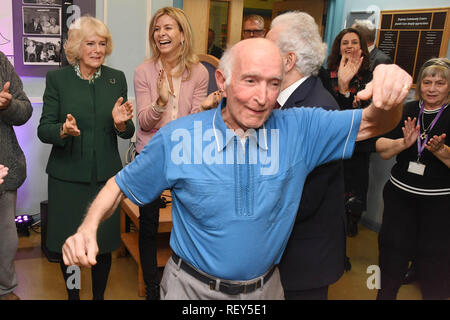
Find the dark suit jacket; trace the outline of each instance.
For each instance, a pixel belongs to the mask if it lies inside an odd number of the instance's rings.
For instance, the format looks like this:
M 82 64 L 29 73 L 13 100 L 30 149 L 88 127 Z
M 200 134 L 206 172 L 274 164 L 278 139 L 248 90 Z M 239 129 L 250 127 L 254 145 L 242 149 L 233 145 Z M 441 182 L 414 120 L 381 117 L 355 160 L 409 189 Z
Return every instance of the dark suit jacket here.
M 123 133 L 115 130 L 112 114 L 112 110 L 118 98 L 122 97 L 127 101 L 127 85 L 124 72 L 102 65 L 101 76 L 91 84 L 77 77 L 72 65 L 47 73 L 45 90 L 43 98 L 44 102 L 43 109 L 38 129 L 38 136 L 41 141 L 53 145 L 46 169 L 47 173 L 53 177 L 62 180 L 76 182 L 91 182 L 94 159 L 96 166 L 97 177 L 96 181 L 100 182 L 105 181 L 122 169 L 122 165 L 117 144 L 117 136 L 126 139 L 133 137 L 135 127 L 131 119 L 126 122 L 126 129 Z M 74 116 L 81 135 L 76 137 L 70 136 L 64 139 L 60 138 L 60 129 L 69 113 Z
M 43 29 L 42 30 L 42 26 L 39 22 L 35 28 L 34 23 L 35 22 L 29 22 L 25 27 L 25 33 L 29 33 L 38 34 L 42 33 Z
M 344 185 L 342 165 L 342 161 L 336 161 L 318 167 L 309 174 L 306 180 L 295 223 L 289 240 L 280 264 L 281 281 L 285 290 L 307 290 L 322 287 L 333 283 L 339 279 L 344 271 L 345 248 L 346 244 L 344 198 Z M 323 86 L 321 80 L 317 77 L 312 76 L 299 86 L 284 104 L 283 108 L 300 107 L 322 107 L 326 109 L 339 109 L 335 100 L 332 96 Z
M 369 56 L 370 62 L 370 71 L 373 71 L 377 65 L 382 64 L 392 64 L 392 60 L 390 56 L 385 53 L 381 50 L 379 48 L 375 47 L 370 53 L 370 58 Z
M 214 45 L 213 45 L 211 49 L 211 50 L 208 51 L 208 54 L 212 55 L 219 59 L 220 59 L 223 53 L 223 50 L 221 48 Z

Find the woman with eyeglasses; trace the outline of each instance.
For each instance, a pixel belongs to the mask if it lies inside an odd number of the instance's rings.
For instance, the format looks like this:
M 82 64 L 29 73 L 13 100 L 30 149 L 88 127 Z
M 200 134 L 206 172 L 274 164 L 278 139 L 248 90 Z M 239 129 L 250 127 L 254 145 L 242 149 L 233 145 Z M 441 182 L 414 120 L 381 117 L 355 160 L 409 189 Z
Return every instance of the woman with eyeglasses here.
M 378 292 L 378 299 L 395 299 L 408 267 L 409 261 L 413 259 L 420 284 L 423 299 L 447 299 L 450 295 L 450 149 L 446 137 L 450 130 L 450 109 L 449 105 L 450 83 L 450 60 L 446 58 L 429 59 L 422 67 L 417 80 L 416 94 L 417 100 L 405 104 L 402 121 L 391 133 L 377 140 L 376 149 L 382 158 L 388 159 L 396 155 L 396 162 L 391 171 L 391 175 L 383 190 L 384 208 L 382 224 L 379 236 L 379 264 L 381 271 L 381 288 Z

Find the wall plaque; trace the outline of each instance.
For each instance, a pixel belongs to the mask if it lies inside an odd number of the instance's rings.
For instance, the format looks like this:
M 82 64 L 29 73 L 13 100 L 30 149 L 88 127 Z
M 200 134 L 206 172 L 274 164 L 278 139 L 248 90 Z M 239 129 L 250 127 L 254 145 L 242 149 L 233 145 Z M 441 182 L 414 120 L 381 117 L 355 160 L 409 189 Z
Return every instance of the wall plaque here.
M 441 57 L 446 56 L 450 32 L 450 7 L 444 8 L 412 10 L 386 11 L 381 11 L 380 31 L 378 32 L 377 45 L 380 49 L 391 57 L 393 61 L 413 76 L 415 84 L 420 69 L 424 62 L 433 57 Z

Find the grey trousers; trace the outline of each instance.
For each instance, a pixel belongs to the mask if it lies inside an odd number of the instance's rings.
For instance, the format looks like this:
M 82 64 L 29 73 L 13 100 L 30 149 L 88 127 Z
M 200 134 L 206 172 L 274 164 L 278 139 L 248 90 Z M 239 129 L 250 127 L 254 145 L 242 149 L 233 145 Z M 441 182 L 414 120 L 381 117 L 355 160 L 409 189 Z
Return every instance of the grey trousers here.
M 15 218 L 17 191 L 0 193 L 0 296 L 10 293 L 17 287 L 17 280 L 14 263 L 14 260 L 18 246 L 18 237 L 14 218 Z
M 284 292 L 282 287 L 278 268 L 276 268 L 273 274 L 267 282 L 260 288 L 250 293 L 234 295 L 229 295 L 215 290 L 211 290 L 209 286 L 188 274 L 177 265 L 171 257 L 166 264 L 160 286 L 161 300 L 284 300 Z M 255 280 L 249 280 L 250 283 Z

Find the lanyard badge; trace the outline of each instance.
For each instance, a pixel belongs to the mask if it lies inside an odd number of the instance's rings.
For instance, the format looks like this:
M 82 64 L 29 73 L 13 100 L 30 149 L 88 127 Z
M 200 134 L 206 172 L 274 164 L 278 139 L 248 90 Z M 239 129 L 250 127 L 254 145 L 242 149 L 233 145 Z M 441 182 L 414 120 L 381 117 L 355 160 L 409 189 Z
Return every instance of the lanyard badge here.
M 423 114 L 424 110 L 424 102 L 422 102 L 418 118 L 418 120 L 421 130 L 423 127 L 423 132 L 418 136 L 417 140 L 418 152 L 418 156 L 417 161 L 410 161 L 408 169 L 408 172 L 419 175 L 423 176 L 426 166 L 420 162 L 420 159 L 424 149 L 429 139 L 428 135 L 431 131 L 438 120 L 442 114 L 446 104 L 442 105 L 438 113 L 433 120 L 428 128 L 426 128 L 422 116 L 422 122 L 420 125 L 420 119 Z

